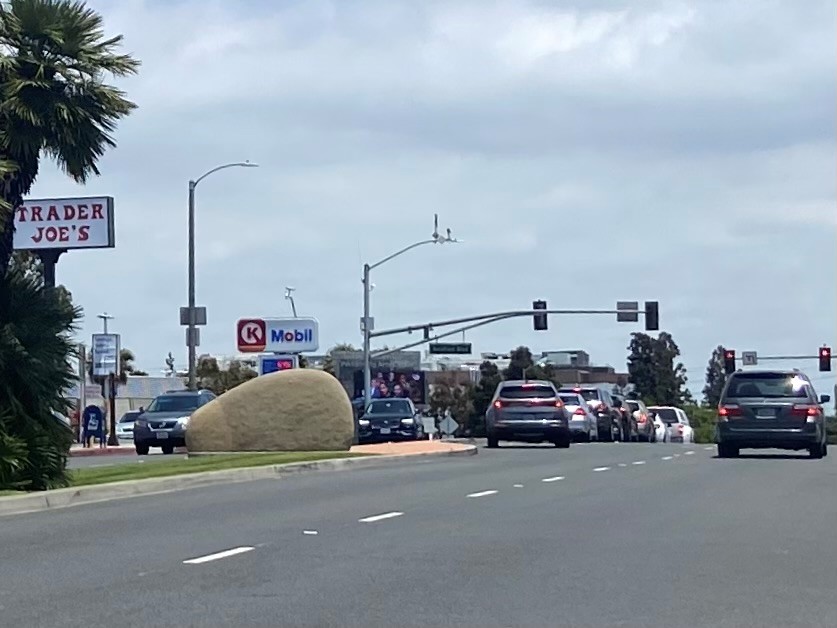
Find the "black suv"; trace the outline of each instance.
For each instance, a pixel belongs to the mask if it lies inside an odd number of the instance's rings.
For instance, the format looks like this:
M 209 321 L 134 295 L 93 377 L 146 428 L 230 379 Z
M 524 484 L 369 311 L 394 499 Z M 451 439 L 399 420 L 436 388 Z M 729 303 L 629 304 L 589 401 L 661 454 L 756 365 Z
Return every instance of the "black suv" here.
M 774 448 L 796 450 L 808 449 L 811 458 L 821 458 L 827 454 L 827 439 L 824 413 L 821 405 L 831 400 L 827 394 L 818 398 L 808 377 L 800 371 L 738 371 L 730 375 L 723 390 L 718 408 L 716 435 L 718 457 L 725 458 L 737 456 L 742 448 Z
M 622 419 L 622 415 L 616 402 L 609 391 L 595 387 L 585 387 L 562 387 L 559 392 L 580 394 L 585 400 L 592 412 L 597 418 L 598 441 L 614 442 L 615 438 L 620 438 Z
M 185 435 L 192 413 L 216 397 L 210 390 L 188 391 L 181 390 L 168 392 L 155 398 L 144 412 L 137 417 L 134 423 L 133 437 L 137 455 L 147 455 L 150 447 L 161 447 L 164 454 L 173 454 L 175 447 L 185 447 Z

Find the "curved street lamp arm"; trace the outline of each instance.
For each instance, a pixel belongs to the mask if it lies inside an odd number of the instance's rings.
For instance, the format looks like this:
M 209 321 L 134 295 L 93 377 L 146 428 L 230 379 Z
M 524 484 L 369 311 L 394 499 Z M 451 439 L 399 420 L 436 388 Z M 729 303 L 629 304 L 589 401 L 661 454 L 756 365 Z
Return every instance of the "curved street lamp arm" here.
M 387 262 L 417 247 L 429 244 L 444 242 L 445 240 L 441 238 L 434 238 L 414 243 L 388 256 L 376 263 L 369 266 L 369 270 L 371 270 L 382 265 Z
M 256 167 L 258 164 L 252 164 L 248 162 L 237 162 L 233 163 L 230 163 L 218 166 L 206 172 L 198 178 L 191 182 L 194 188 L 201 181 L 212 174 L 221 170 L 234 167 Z

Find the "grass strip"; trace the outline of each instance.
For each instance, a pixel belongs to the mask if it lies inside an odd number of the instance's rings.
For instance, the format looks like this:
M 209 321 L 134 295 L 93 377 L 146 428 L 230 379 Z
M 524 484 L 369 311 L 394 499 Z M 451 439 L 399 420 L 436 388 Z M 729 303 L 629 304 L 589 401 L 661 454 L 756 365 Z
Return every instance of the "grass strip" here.
M 192 458 L 174 458 L 170 461 L 143 464 L 138 461 L 124 464 L 101 467 L 75 469 L 70 472 L 71 486 L 86 486 L 120 481 L 145 479 L 230 469 L 265 466 L 279 464 L 359 457 L 364 454 L 344 452 L 280 452 L 278 453 L 215 455 Z

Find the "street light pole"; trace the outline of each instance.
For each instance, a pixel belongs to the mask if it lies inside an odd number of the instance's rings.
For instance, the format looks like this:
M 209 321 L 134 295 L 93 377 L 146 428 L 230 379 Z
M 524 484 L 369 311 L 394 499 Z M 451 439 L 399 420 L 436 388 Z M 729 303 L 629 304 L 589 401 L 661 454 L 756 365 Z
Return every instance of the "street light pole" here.
M 202 180 L 214 173 L 224 169 L 235 167 L 243 167 L 250 168 L 259 166 L 257 164 L 246 161 L 225 164 L 211 169 L 196 179 L 189 181 L 188 212 L 188 301 L 187 305 L 188 315 L 187 335 L 188 357 L 188 390 L 196 390 L 196 327 L 195 286 L 195 189 Z
M 103 321 L 103 333 L 108 335 L 108 320 L 115 318 L 106 312 L 103 313 L 96 316 Z
M 438 213 L 434 217 L 434 230 L 430 239 L 420 241 L 410 245 L 386 257 L 374 264 L 364 264 L 362 281 L 363 285 L 363 353 L 364 375 L 364 407 L 368 406 L 371 400 L 371 340 L 372 326 L 370 314 L 370 293 L 372 289 L 370 281 L 370 271 L 415 248 L 429 244 L 457 243 L 459 241 L 451 236 L 451 230 L 447 229 L 445 237 L 438 233 Z

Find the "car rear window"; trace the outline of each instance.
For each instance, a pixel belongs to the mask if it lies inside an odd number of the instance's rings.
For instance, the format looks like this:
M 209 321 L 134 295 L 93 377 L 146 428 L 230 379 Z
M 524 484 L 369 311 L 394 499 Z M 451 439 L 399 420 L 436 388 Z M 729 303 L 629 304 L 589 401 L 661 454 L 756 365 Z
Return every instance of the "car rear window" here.
M 549 386 L 539 385 L 512 385 L 508 386 L 503 386 L 500 392 L 500 397 L 507 399 L 550 398 L 555 397 L 555 390 Z
M 579 406 L 582 402 L 580 396 L 576 394 L 561 394 L 560 399 L 567 405 L 572 405 Z
M 586 401 L 597 401 L 602 400 L 598 389 L 583 389 L 581 390 L 573 390 L 572 392 L 579 395 Z
M 807 398 L 809 394 L 810 383 L 804 378 L 795 374 L 783 373 L 745 373 L 733 375 L 725 394 L 725 398 L 746 398 L 750 397 L 769 398 Z
M 659 419 L 664 422 L 679 423 L 680 419 L 675 409 L 671 408 L 650 408 L 651 411 L 654 412 Z

